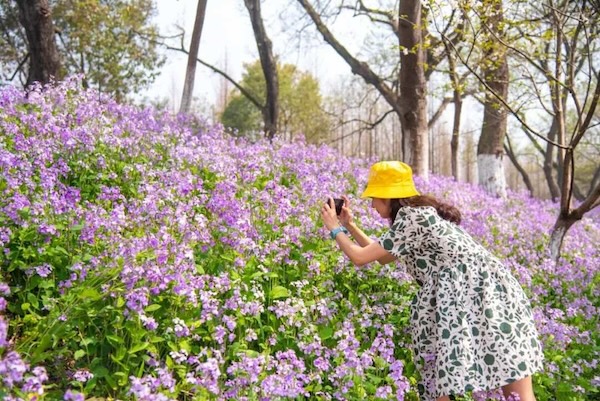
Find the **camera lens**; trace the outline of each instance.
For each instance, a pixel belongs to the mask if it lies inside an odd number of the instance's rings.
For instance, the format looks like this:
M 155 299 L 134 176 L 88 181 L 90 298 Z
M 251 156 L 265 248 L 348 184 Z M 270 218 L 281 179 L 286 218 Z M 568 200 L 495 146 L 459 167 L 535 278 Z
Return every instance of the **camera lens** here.
M 335 198 L 333 199 L 336 212 L 337 215 L 340 215 L 342 211 L 342 208 L 344 204 L 344 200 L 339 198 Z M 329 201 L 328 199 L 326 203 L 329 205 Z

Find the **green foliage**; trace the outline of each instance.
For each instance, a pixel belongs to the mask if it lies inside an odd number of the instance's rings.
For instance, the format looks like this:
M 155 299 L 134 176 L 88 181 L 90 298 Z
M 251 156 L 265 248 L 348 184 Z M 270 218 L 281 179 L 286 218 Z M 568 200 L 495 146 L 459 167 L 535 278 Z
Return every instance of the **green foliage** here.
M 395 265 L 355 268 L 342 258 L 336 244 L 318 232 L 319 207 L 326 193 L 357 193 L 362 185 L 355 177 L 357 167 L 367 171 L 361 160 L 350 161 L 330 151 L 281 142 L 236 145 L 228 135 L 211 133 L 201 122 L 186 122 L 184 130 L 169 125 L 157 115 L 141 112 L 132 115 L 101 112 L 84 104 L 76 107 L 67 93 L 55 107 L 66 117 L 59 124 L 48 117 L 59 111 L 30 104 L 17 106 L 24 113 L 20 119 L 9 114 L 0 128 L 0 139 L 7 154 L 21 150 L 26 157 L 15 158 L 0 180 L 3 207 L 15 194 L 27 197 L 32 206 L 19 208 L 18 216 L 0 214 L 0 228 L 7 228 L 0 257 L 0 281 L 10 285 L 6 313 L 10 346 L 32 366 L 44 366 L 49 373 L 44 395 L 37 400 L 63 399 L 66 388 L 79 390 L 89 399 L 142 399 L 131 394 L 134 380 L 172 376 L 174 386 L 156 388 L 156 392 L 177 400 L 215 400 L 221 398 L 206 385 L 196 385 L 188 379 L 206 379 L 203 368 L 209 365 L 222 373 L 214 384 L 223 390 L 230 380 L 245 379 L 244 372 L 230 372 L 248 356 L 255 364 L 288 352 L 298 357 L 311 377 L 305 388 L 311 395 L 295 399 L 323 400 L 344 388 L 347 400 L 376 400 L 375 393 L 384 386 L 395 387 L 390 359 L 384 359 L 382 337 L 393 342 L 388 354 L 403 364 L 402 375 L 411 386 L 404 400 L 417 401 L 416 386 L 419 376 L 408 345 L 410 301 L 419 288 L 403 279 Z M 591 401 L 599 394 L 594 387 L 598 349 L 597 287 L 600 283 L 593 252 L 568 252 L 564 269 L 553 269 L 539 263 L 547 237 L 531 234 L 531 220 L 540 231 L 540 221 L 526 216 L 533 209 L 525 207 L 531 199 L 515 197 L 503 209 L 489 197 L 479 198 L 467 189 L 456 192 L 456 183 L 435 178 L 428 188 L 447 188 L 444 197 L 465 196 L 473 229 L 481 229 L 487 245 L 523 271 L 539 318 L 548 370 L 534 375 L 537 400 Z M 47 200 L 49 189 L 66 186 L 79 196 L 76 206 L 57 211 Z M 250 384 L 230 399 L 259 400 L 260 384 L 274 372 L 264 365 Z M 314 347 L 326 352 L 329 371 L 314 370 L 322 353 L 307 350 Z M 334 161 L 341 165 L 330 182 L 322 172 Z M 79 382 L 73 375 L 88 371 L 94 376 Z M 375 236 L 385 226 L 372 224 L 367 230 Z M 48 169 L 60 167 L 62 172 L 49 178 Z M 154 130 L 135 131 L 146 122 Z M 367 212 L 356 203 L 357 218 Z M 0 399 L 7 389 L 0 384 Z M 470 394 L 457 400 L 472 401 Z M 0 359 L 8 350 L 0 348 Z M 487 216 L 479 221 L 473 214 Z
M 234 95 L 231 98 L 221 116 L 221 122 L 227 127 L 235 130 L 242 135 L 250 132 L 257 132 L 261 130 L 263 122 L 261 112 L 255 105 L 242 95 Z
M 311 142 L 316 142 L 328 132 L 330 123 L 322 107 L 322 100 L 318 81 L 309 73 L 298 70 L 296 66 L 289 64 L 282 65 L 278 64 L 279 92 L 279 131 L 293 135 L 302 134 Z M 226 127 L 237 130 L 241 135 L 259 131 L 263 127 L 262 115 L 259 109 L 248 99 L 237 90 L 232 92 L 226 107 L 221 116 L 221 121 Z M 241 85 L 263 104 L 266 98 L 266 89 L 264 76 L 259 60 L 245 66 L 246 70 L 242 78 Z
M 165 59 L 158 54 L 157 46 L 153 41 L 157 36 L 157 27 L 150 22 L 154 12 L 152 0 L 112 0 L 108 1 L 96 0 L 77 1 L 69 0 L 51 1 L 53 23 L 58 33 L 55 39 L 61 55 L 61 62 L 65 74 L 85 74 L 84 84 L 110 94 L 121 100 L 152 82 Z M 0 79 L 9 80 L 18 68 L 19 63 L 25 59 L 28 51 L 24 31 L 18 21 L 18 10 L 15 2 L 1 2 L 0 7 L 0 34 L 8 40 L 0 41 Z M 19 75 L 23 83 L 26 74 L 26 67 Z

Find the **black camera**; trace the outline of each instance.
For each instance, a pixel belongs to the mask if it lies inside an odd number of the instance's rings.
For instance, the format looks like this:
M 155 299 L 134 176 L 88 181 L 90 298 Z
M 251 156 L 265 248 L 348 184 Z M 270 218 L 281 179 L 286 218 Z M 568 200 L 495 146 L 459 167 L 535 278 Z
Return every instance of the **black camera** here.
M 338 215 L 340 215 L 342 211 L 342 208 L 344 204 L 344 200 L 339 198 L 335 198 L 333 199 L 334 203 L 337 216 Z M 329 198 L 326 203 L 329 205 Z

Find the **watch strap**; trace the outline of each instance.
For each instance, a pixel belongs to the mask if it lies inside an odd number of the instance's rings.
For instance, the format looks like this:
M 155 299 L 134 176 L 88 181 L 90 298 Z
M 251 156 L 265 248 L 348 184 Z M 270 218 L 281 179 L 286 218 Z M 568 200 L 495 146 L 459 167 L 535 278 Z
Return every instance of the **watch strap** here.
M 335 239 L 337 235 L 341 232 L 345 233 L 347 235 L 349 234 L 348 230 L 344 227 L 343 226 L 339 226 L 330 231 L 330 237 L 333 239 Z

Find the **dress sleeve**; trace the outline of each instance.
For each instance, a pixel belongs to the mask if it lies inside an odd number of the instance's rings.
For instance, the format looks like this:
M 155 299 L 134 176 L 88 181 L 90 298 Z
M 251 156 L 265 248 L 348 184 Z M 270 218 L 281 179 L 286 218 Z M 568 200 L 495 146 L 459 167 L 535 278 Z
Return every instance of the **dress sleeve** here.
M 431 228 L 436 222 L 436 214 L 434 210 L 430 208 L 424 208 L 404 207 L 399 210 L 392 227 L 379 238 L 379 244 L 386 250 L 396 257 L 400 257 L 412 254 L 417 249 L 421 248 L 426 238 L 431 233 Z

